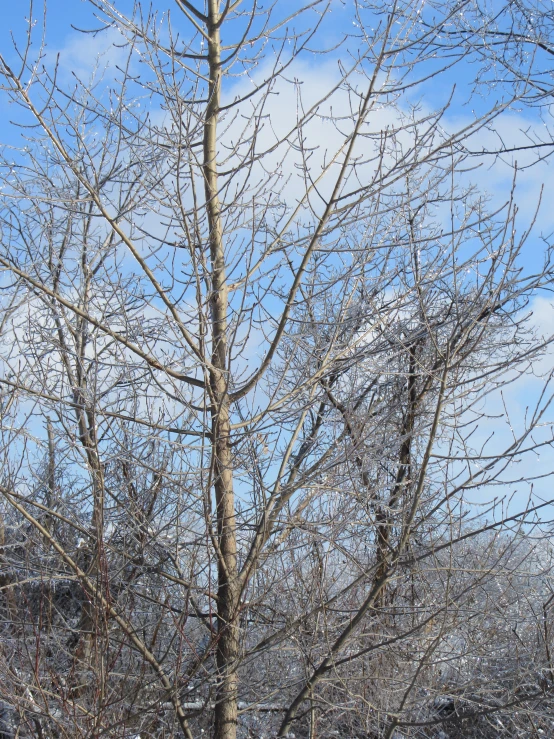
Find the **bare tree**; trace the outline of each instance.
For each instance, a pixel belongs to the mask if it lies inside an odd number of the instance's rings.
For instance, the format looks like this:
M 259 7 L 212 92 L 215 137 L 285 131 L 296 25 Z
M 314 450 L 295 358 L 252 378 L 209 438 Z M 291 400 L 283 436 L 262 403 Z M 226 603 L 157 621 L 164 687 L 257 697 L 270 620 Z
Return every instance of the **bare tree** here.
M 1 265 L 4 271 L 3 429 L 2 692 L 6 736 L 192 737 L 209 730 L 218 739 L 246 736 L 437 736 L 504 731 L 507 737 L 542 731 L 552 706 L 551 551 L 538 518 L 550 503 L 532 497 L 534 479 L 551 474 L 525 462 L 550 446 L 551 373 L 546 370 L 525 414 L 515 422 L 504 391 L 530 378 L 552 341 L 533 327 L 527 305 L 551 285 L 551 246 L 532 232 L 535 213 L 518 216 L 516 177 L 504 203 L 488 197 L 471 171 L 486 159 L 519 148 L 542 160 L 552 144 L 529 133 L 529 145 L 499 141 L 500 122 L 518 104 L 540 109 L 551 90 L 551 22 L 548 10 L 519 4 L 485 10 L 476 2 L 423 4 L 358 2 L 341 9 L 319 0 L 301 7 L 178 0 L 171 8 L 90 0 L 91 26 L 83 42 L 106 43 L 115 65 L 70 74 L 40 40 L 31 5 L 27 37 L 0 55 L 4 95 L 14 104 L 21 142 L 2 151 Z M 477 106 L 464 121 L 451 85 L 439 102 L 422 100 L 438 81 L 459 79 Z M 507 507 L 496 491 L 529 495 L 529 505 Z M 526 265 L 528 250 L 541 248 L 536 269 Z M 485 431 L 499 402 L 495 435 Z M 479 494 L 488 510 L 475 513 Z

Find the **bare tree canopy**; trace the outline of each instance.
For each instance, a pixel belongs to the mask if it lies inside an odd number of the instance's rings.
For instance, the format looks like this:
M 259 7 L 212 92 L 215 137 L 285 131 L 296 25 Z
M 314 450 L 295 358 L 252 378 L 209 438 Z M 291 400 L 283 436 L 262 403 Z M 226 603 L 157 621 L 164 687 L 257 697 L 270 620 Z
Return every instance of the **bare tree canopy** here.
M 174 737 L 347 739 L 540 737 L 554 733 L 554 551 L 551 540 L 552 408 L 552 337 L 533 316 L 533 307 L 548 300 L 553 271 L 552 240 L 540 219 L 550 195 L 520 196 L 520 177 L 542 177 L 553 148 L 551 102 L 554 85 L 554 15 L 549 1 L 307 2 L 88 0 L 81 6 L 85 27 L 70 29 L 74 57 L 49 46 L 53 7 L 34 0 L 0 52 L 1 104 L 12 122 L 0 156 L 1 445 L 0 510 L 0 737 L 160 739 Z

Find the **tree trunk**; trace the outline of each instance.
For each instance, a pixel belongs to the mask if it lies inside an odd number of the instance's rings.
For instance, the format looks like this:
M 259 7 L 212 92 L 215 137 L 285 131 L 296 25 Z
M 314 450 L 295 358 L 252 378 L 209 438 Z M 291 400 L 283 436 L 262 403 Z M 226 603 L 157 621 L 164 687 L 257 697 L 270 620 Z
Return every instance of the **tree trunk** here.
M 219 550 L 218 557 L 218 628 L 217 661 L 219 682 L 215 712 L 215 739 L 235 739 L 237 726 L 237 696 L 238 680 L 237 671 L 239 640 L 239 608 L 240 590 L 237 575 L 237 558 L 233 484 L 229 438 L 229 424 L 228 407 L 225 401 L 220 405 L 219 414 L 214 413 L 213 427 L 215 454 L 215 463 L 214 467 Z
M 210 375 L 213 462 L 212 466 L 216 506 L 218 553 L 218 636 L 217 649 L 218 687 L 215 714 L 215 739 L 235 739 L 237 727 L 237 693 L 238 681 L 237 670 L 239 639 L 239 612 L 240 586 L 237 576 L 237 549 L 230 428 L 229 389 L 227 350 L 227 326 L 228 292 L 218 190 L 217 153 L 217 128 L 220 100 L 221 78 L 219 15 L 219 0 L 209 0 L 207 29 L 208 33 L 209 95 L 204 126 L 204 160 L 203 164 L 211 265 L 211 289 L 212 351 Z

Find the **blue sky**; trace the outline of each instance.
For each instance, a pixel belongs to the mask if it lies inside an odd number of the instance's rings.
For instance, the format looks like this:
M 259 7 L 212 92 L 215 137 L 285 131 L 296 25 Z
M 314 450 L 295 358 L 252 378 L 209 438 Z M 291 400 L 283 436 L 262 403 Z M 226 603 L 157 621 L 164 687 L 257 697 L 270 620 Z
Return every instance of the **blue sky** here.
M 74 65 L 79 63 L 79 49 L 86 50 L 87 60 L 96 42 L 92 36 L 83 36 L 71 28 L 97 28 L 99 23 L 93 16 L 89 3 L 83 0 L 48 0 L 48 12 L 46 26 L 46 53 L 59 52 L 62 74 L 69 75 Z M 454 102 L 444 121 L 445 126 L 458 126 L 460 121 L 471 120 L 475 110 L 490 104 L 492 100 L 475 98 L 469 101 L 468 76 L 470 69 L 461 66 L 454 74 L 433 79 L 424 89 L 425 97 L 421 103 L 431 106 L 439 105 L 447 99 L 456 86 Z M 512 185 L 513 170 L 510 165 L 516 157 L 520 166 L 528 163 L 533 155 L 529 153 L 507 154 L 504 162 L 491 157 L 483 157 L 478 170 L 467 174 L 467 181 L 477 183 L 499 205 L 507 199 Z M 525 170 L 519 174 L 517 195 L 520 205 L 521 231 L 527 227 L 534 214 L 541 187 L 551 179 L 551 167 L 548 160 L 534 168 Z M 513 109 L 496 125 L 503 138 L 509 144 L 526 143 L 528 130 L 544 131 L 545 127 L 537 111 Z M 12 2 L 3 9 L 3 22 L 0 31 L 0 48 L 10 63 L 17 67 L 17 62 L 11 45 L 10 32 L 22 43 L 27 26 L 25 17 L 26 3 Z M 526 252 L 525 267 L 530 270 L 539 265 L 543 245 L 540 236 L 554 232 L 554 213 L 547 188 L 545 200 L 539 214 L 536 227 Z M 539 388 L 538 382 L 531 379 L 509 390 L 514 426 L 523 423 L 526 406 L 531 403 Z M 7 105 L 4 96 L 0 96 L 0 142 L 15 143 L 19 134 L 10 124 L 10 119 L 17 117 L 17 112 Z M 546 294 L 535 301 L 536 323 L 547 333 L 550 323 L 554 324 L 549 298 Z M 352 20 L 341 5 L 336 4 L 324 33 L 328 39 L 337 29 L 346 28 Z M 311 62 L 307 60 L 305 70 L 307 83 L 315 83 L 323 67 L 320 59 L 316 58 Z M 529 463 L 529 470 L 546 469 L 550 462 L 546 454 L 541 461 L 537 459 Z M 500 440 L 504 441 L 510 437 L 506 429 L 491 421 Z M 549 495 L 550 481 L 537 482 L 536 489 L 543 495 Z M 490 400 L 492 412 L 501 411 L 499 398 Z M 523 485 L 518 494 L 518 502 L 525 500 L 528 488 Z M 487 135 L 481 134 L 476 147 L 484 143 Z M 495 135 L 490 133 L 488 143 L 494 146 Z M 545 357 L 543 369 L 547 369 L 551 358 Z M 292 6 L 288 3 L 282 3 L 282 9 Z

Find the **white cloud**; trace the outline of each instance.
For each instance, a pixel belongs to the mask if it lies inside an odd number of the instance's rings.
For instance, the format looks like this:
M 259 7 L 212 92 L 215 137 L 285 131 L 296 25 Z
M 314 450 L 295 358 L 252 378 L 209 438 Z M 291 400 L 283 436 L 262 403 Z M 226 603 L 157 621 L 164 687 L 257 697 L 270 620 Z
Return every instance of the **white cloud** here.
M 115 29 L 110 27 L 97 34 L 77 32 L 69 34 L 63 46 L 48 48 L 44 62 L 45 67 L 51 69 L 59 56 L 59 72 L 61 76 L 61 82 L 69 82 L 76 77 L 85 85 L 94 80 L 103 79 L 110 82 L 117 74 L 117 67 L 125 67 L 129 54 L 129 49 L 122 34 Z

